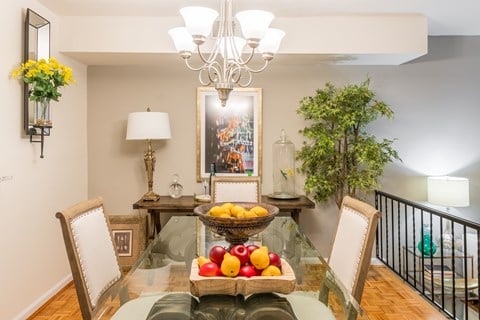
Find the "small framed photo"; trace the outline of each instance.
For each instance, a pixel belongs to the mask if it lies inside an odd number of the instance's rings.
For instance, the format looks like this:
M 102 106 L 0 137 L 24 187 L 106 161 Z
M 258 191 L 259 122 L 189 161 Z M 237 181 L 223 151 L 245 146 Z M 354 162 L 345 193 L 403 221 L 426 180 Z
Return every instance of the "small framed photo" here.
M 220 176 L 224 175 L 257 176 L 261 177 L 262 143 L 262 88 L 236 88 L 231 92 L 226 106 L 222 107 L 215 88 L 209 87 L 199 87 L 197 91 L 197 167 L 197 181 L 201 183 L 201 179 L 209 176 L 211 163 L 216 163 L 216 175 Z
M 123 230 L 119 229 L 120 230 L 112 230 L 114 240 L 118 255 L 121 257 L 131 257 L 132 255 L 133 239 L 132 235 L 134 230 L 130 229 L 126 230 L 128 229 Z

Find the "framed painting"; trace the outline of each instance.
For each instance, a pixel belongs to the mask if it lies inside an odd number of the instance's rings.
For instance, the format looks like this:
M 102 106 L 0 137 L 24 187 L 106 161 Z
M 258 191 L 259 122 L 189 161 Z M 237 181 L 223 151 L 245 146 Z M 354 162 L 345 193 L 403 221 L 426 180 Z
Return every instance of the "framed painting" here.
M 132 256 L 132 245 L 133 241 L 132 238 L 133 230 L 131 229 L 121 229 L 117 230 L 112 230 L 112 232 L 117 251 L 119 257 L 123 257 L 125 256 L 129 257 Z
M 197 160 L 197 181 L 201 182 L 202 177 L 208 177 L 210 173 L 210 167 L 212 163 L 216 163 L 216 175 L 223 176 L 261 176 L 262 138 L 262 88 L 236 88 L 231 92 L 226 106 L 222 107 L 215 88 L 209 87 L 199 87 L 197 91 L 197 148 L 196 152 Z

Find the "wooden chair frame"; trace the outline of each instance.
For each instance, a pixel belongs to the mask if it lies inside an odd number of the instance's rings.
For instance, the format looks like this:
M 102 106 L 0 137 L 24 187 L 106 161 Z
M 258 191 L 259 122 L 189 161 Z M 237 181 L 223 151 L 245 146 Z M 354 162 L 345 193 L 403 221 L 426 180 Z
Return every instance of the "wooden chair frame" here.
M 72 232 L 71 223 L 72 220 L 86 212 L 99 207 L 103 207 L 103 199 L 100 197 L 94 199 L 88 200 L 77 204 L 63 211 L 55 213 L 60 222 L 65 245 L 79 302 L 80 307 L 83 319 L 88 320 L 96 318 L 102 312 L 98 308 L 93 306 L 89 296 L 86 284 L 86 280 L 82 271 L 78 252 L 74 244 L 75 243 Z M 107 290 L 102 293 L 95 306 L 101 306 L 108 297 L 116 294 L 116 288 L 115 284 L 121 281 L 123 277 L 121 277 L 113 283 L 111 283 Z M 109 220 L 102 209 L 107 224 L 112 242 L 113 244 L 113 239 Z M 114 246 L 117 264 L 121 275 L 121 271 L 119 263 L 119 258 Z

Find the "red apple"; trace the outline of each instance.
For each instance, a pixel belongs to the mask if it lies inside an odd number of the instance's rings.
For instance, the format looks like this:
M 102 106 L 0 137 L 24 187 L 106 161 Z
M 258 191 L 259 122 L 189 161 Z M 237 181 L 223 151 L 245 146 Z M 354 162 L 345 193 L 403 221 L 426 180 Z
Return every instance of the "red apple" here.
M 224 247 L 220 246 L 214 246 L 210 249 L 209 256 L 210 261 L 215 263 L 219 266 L 221 265 L 224 256 L 227 251 Z
M 240 244 L 233 246 L 230 250 L 230 254 L 237 257 L 240 261 L 240 264 L 243 265 L 249 261 L 249 258 L 250 254 L 248 250 L 244 245 Z
M 202 276 L 209 277 L 216 276 L 220 273 L 218 273 L 220 270 L 219 266 L 216 263 L 212 262 L 207 262 L 202 265 L 199 270 L 199 275 Z
M 257 274 L 256 270 L 253 266 L 249 265 L 245 265 L 240 268 L 238 276 L 250 277 L 258 275 Z
M 273 265 L 281 269 L 281 259 L 279 255 L 273 252 L 269 252 L 268 254 L 270 261 L 270 265 Z
M 259 248 L 259 246 L 253 244 L 249 244 L 251 245 L 246 246 L 249 252 L 250 255 L 254 250 Z

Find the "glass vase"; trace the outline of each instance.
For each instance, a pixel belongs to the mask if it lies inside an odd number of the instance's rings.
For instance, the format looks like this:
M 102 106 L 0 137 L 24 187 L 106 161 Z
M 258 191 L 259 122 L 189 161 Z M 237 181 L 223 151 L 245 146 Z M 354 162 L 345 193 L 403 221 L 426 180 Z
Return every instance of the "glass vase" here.
M 435 243 L 434 243 L 432 239 L 430 225 L 426 224 L 424 224 L 422 230 L 422 240 L 419 241 L 417 245 L 418 250 L 424 254 L 422 255 L 428 256 L 432 256 L 436 253 L 437 247 Z
M 50 117 L 50 101 L 49 99 L 45 99 L 40 101 L 36 103 L 36 111 L 35 115 L 36 117 L 35 124 L 38 126 L 51 126 L 52 124 Z
M 179 182 L 179 175 L 177 174 L 173 174 L 172 178 L 172 182 L 169 187 L 169 191 L 170 195 L 173 199 L 177 199 L 182 197 L 183 193 L 183 187 Z
M 282 128 L 280 139 L 274 143 L 273 148 L 273 197 L 288 199 L 296 197 L 295 190 L 295 147 L 293 143 L 287 139 L 286 132 Z

